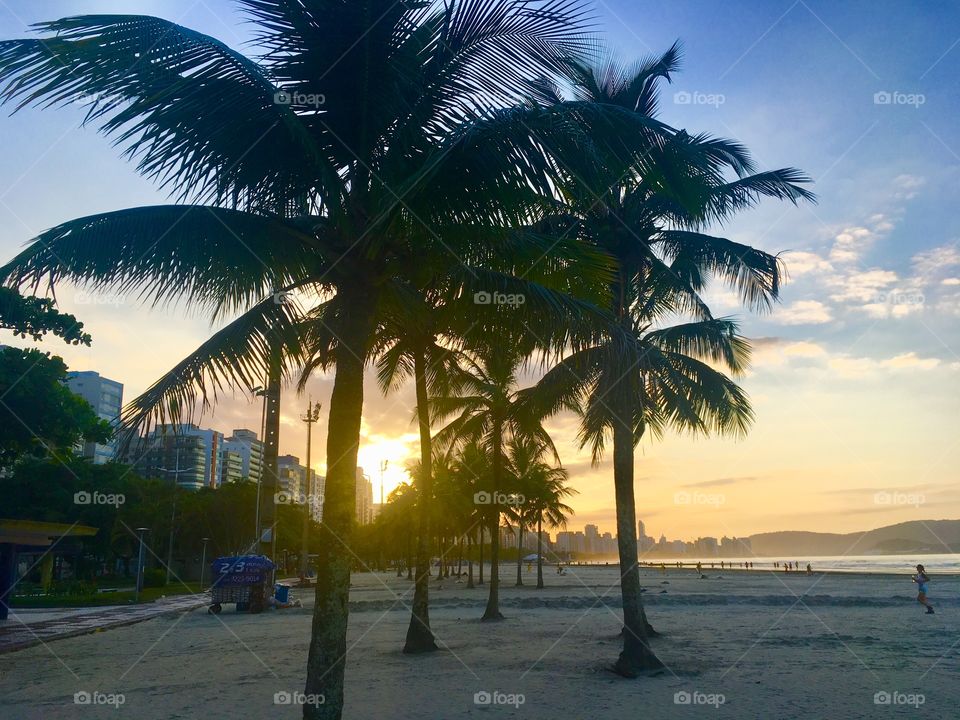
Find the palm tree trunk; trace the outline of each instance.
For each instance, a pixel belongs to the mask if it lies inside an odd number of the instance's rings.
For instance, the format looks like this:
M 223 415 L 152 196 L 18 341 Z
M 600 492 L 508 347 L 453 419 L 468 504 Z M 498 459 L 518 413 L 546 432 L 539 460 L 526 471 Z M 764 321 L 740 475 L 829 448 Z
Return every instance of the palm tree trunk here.
M 542 514 L 539 514 L 537 520 L 537 588 L 541 590 L 544 586 L 543 575 L 542 546 Z
M 413 574 L 414 560 L 412 552 L 412 542 L 410 533 L 408 533 L 407 540 L 407 558 L 406 562 L 407 568 L 407 580 L 413 580 Z
M 517 569 L 516 586 L 523 586 L 522 578 L 523 538 L 523 522 L 518 522 L 518 542 Z
M 349 544 L 356 511 L 356 469 L 363 403 L 363 370 L 373 328 L 374 292 L 357 293 L 351 304 L 353 312 L 350 322 L 344 324 L 339 334 L 339 346 L 333 390 L 330 399 L 326 457 L 332 461 L 327 472 L 324 513 L 316 565 L 316 595 L 304 693 L 324 696 L 324 704 L 304 704 L 304 719 L 309 720 L 340 720 L 342 714 L 351 559 Z
M 417 544 L 416 575 L 413 604 L 403 652 L 408 653 L 420 653 L 433 651 L 438 649 L 430 627 L 429 614 L 429 575 L 430 567 L 429 546 L 432 505 L 432 442 L 429 418 L 425 358 L 423 353 L 419 352 L 415 354 L 414 368 L 421 455 L 421 472 L 418 478 L 419 516 L 419 531 Z
M 472 531 L 467 533 L 467 551 L 468 573 L 467 589 L 471 589 L 475 587 L 474 582 L 474 578 L 472 556 L 472 540 L 473 536 Z
M 499 536 L 500 510 L 498 505 L 491 504 L 491 557 L 490 586 L 487 605 L 482 620 L 499 620 L 504 618 L 499 609 Z M 492 461 L 493 487 L 492 495 L 494 499 L 501 488 L 503 456 L 503 439 L 502 420 L 496 419 L 493 424 L 493 457 Z
M 614 474 L 618 545 L 621 579 L 621 592 L 624 617 L 623 636 L 623 649 L 614 667 L 614 671 L 626 677 L 636 677 L 639 673 L 662 668 L 663 664 L 652 651 L 649 645 L 648 625 L 643 608 L 640 590 L 634 484 L 634 434 L 631 420 L 633 416 L 631 405 L 633 395 L 622 390 L 613 392 L 617 415 L 614 419 Z
M 484 565 L 483 561 L 484 541 L 484 529 L 482 519 L 479 526 L 479 572 L 478 585 L 484 585 Z
M 462 535 L 460 535 L 458 543 L 458 553 L 457 570 L 456 575 L 459 580 L 462 574 L 462 569 L 464 549 L 464 539 Z

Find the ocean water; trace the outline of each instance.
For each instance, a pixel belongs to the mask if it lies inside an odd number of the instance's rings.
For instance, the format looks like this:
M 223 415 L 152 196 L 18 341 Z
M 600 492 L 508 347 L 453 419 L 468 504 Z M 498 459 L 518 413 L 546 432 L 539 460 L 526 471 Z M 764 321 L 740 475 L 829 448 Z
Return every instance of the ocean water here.
M 718 570 L 722 559 L 725 565 L 732 563 L 736 566 L 743 562 L 752 562 L 756 570 L 772 570 L 774 561 L 798 563 L 799 568 L 804 571 L 807 563 L 811 564 L 814 572 L 851 572 L 899 574 L 910 575 L 914 573 L 916 564 L 923 564 L 928 574 L 960 574 L 960 553 L 947 554 L 883 555 L 813 556 L 785 557 L 781 559 L 773 558 L 709 558 L 687 557 L 661 560 L 666 564 L 683 562 L 686 567 L 699 561 L 708 569 L 713 563 Z M 659 564 L 661 559 L 643 561 Z

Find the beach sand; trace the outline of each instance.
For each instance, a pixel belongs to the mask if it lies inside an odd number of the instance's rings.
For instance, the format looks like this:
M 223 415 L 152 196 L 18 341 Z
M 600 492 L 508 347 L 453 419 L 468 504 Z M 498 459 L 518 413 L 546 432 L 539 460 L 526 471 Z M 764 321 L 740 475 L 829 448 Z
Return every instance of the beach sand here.
M 960 601 L 960 578 L 936 577 L 930 592 L 938 614 L 923 615 L 907 573 L 899 577 L 843 574 L 813 575 L 711 570 L 700 580 L 692 570 L 642 571 L 650 622 L 663 634 L 652 645 L 668 669 L 658 676 L 627 681 L 607 672 L 619 649 L 619 590 L 614 566 L 573 568 L 564 577 L 545 567 L 546 589 L 535 590 L 535 572 L 523 572 L 525 587 L 514 588 L 515 568 L 505 564 L 502 597 L 503 623 L 480 623 L 487 587 L 468 590 L 454 579 L 431 581 L 431 622 L 444 650 L 420 657 L 401 654 L 413 584 L 390 573 L 354 575 L 348 641 L 345 719 L 381 718 L 601 718 L 613 720 L 639 718 L 865 718 L 918 716 L 917 702 L 924 719 L 960 717 Z M 0 715 L 4 720 L 77 718 L 200 719 L 301 717 L 300 706 L 274 703 L 302 690 L 313 597 L 304 597 L 305 607 L 252 616 L 227 609 L 218 617 L 197 610 L 0 656 Z M 74 704 L 75 692 L 103 693 L 100 702 L 122 693 L 123 706 Z M 875 704 L 876 693 L 890 693 L 891 704 Z

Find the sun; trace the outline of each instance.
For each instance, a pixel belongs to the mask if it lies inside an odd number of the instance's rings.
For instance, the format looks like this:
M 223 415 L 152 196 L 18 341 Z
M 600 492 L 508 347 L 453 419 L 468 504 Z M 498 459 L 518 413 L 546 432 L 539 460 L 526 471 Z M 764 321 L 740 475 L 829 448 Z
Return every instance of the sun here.
M 373 485 L 374 503 L 380 503 L 381 463 L 386 461 L 387 465 L 383 475 L 383 496 L 385 500 L 400 483 L 411 482 L 406 470 L 407 463 L 417 460 L 419 452 L 418 437 L 413 433 L 396 438 L 372 435 L 362 439 L 358 455 L 358 464 L 372 481 Z

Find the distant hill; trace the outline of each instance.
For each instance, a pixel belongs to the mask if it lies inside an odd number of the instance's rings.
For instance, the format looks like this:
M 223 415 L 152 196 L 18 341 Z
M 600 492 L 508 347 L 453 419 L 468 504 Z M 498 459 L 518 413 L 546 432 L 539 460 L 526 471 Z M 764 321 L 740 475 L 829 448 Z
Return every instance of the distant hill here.
M 823 533 L 800 531 L 783 531 L 750 535 L 753 553 L 759 556 L 784 557 L 826 555 L 857 555 L 915 553 L 921 552 L 940 553 L 960 552 L 960 520 L 930 520 L 905 522 L 868 531 L 844 534 Z

